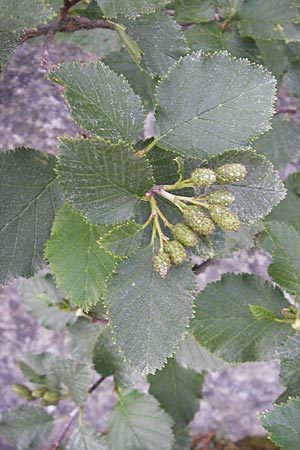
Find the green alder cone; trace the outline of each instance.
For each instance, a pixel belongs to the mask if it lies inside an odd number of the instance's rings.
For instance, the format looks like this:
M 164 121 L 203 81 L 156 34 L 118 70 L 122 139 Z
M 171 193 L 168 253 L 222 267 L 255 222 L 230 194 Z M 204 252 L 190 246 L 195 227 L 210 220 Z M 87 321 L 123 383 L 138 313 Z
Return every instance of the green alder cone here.
M 12 387 L 13 392 L 20 397 L 21 397 L 28 401 L 33 400 L 32 394 L 30 389 L 24 385 L 20 384 L 13 384 Z
M 187 206 L 183 212 L 183 216 L 186 223 L 195 231 L 202 235 L 207 236 L 211 234 L 215 231 L 215 226 L 212 220 L 202 211 L 196 206 Z
M 163 278 L 167 275 L 171 265 L 171 261 L 169 255 L 166 253 L 159 253 L 158 255 L 154 256 L 152 261 L 154 270 Z
M 197 235 L 193 230 L 183 223 L 177 223 L 172 230 L 172 233 L 174 237 L 174 239 L 178 241 L 186 247 L 193 247 L 197 245 L 199 239 Z
M 239 228 L 241 224 L 240 219 L 227 208 L 223 206 L 219 205 L 214 205 L 209 208 L 209 210 L 211 217 L 216 224 L 224 231 L 237 231 Z
M 35 388 L 32 392 L 32 397 L 36 399 L 39 398 L 43 397 L 45 393 L 46 393 L 48 389 L 45 387 L 38 387 L 40 388 Z
M 216 182 L 219 184 L 231 184 L 231 183 L 240 181 L 244 179 L 247 173 L 247 171 L 244 165 L 236 163 L 228 163 L 216 169 Z
M 59 401 L 61 399 L 61 395 L 60 391 L 54 390 L 52 391 L 47 391 L 43 396 L 42 403 L 47 402 L 47 404 L 52 405 L 56 405 Z
M 191 174 L 191 175 L 190 179 L 194 186 L 202 188 L 203 187 L 209 186 L 214 183 L 216 182 L 216 175 L 214 171 L 210 169 L 206 168 L 196 168 Z
M 232 204 L 235 199 L 234 195 L 231 192 L 227 191 L 223 191 L 219 190 L 221 191 L 215 191 L 210 193 L 206 198 L 207 202 L 211 204 L 215 204 L 224 206 L 228 206 Z
M 176 265 L 181 265 L 186 261 L 187 257 L 187 255 L 185 249 L 181 243 L 175 240 L 173 241 L 168 241 L 165 245 L 165 250 L 169 255 L 172 263 Z

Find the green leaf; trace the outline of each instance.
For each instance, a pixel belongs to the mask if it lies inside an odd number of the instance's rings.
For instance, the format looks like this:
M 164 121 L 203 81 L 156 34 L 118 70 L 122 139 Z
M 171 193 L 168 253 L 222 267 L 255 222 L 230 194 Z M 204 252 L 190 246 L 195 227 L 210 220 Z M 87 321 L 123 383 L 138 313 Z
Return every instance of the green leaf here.
M 210 353 L 196 341 L 193 335 L 188 334 L 176 352 L 175 356 L 176 360 L 182 367 L 186 368 L 191 369 L 196 372 L 209 371 L 215 371 L 219 372 L 226 368 L 226 363 L 221 359 Z
M 200 292 L 196 298 L 196 306 L 195 317 L 191 324 L 193 332 L 197 341 L 211 352 L 229 362 L 239 362 L 267 360 L 273 357 L 277 347 L 294 333 L 290 325 L 268 320 L 257 320 L 250 311 L 249 304 L 260 306 L 270 311 L 277 317 L 282 318 L 281 310 L 288 305 L 281 291 L 258 277 L 247 275 L 234 275 L 230 274 L 222 277 L 221 281 L 209 284 L 204 291 Z
M 72 359 L 83 362 L 91 362 L 93 350 L 100 332 L 102 328 L 99 325 L 99 323 L 94 323 L 90 320 L 85 318 L 80 318 L 73 326 L 69 327 L 66 331 L 66 338 L 65 342 L 66 348 Z
M 23 304 L 26 310 L 38 321 L 39 325 L 51 330 L 62 331 L 68 326 L 72 325 L 77 321 L 77 317 L 74 311 L 61 309 L 60 305 L 64 297 L 63 295 L 56 286 L 51 275 L 48 274 L 44 276 L 36 276 L 28 280 L 24 280 L 20 288 L 20 292 Z M 48 304 L 45 304 L 44 300 L 49 300 Z
M 290 293 L 296 295 L 300 295 L 300 233 L 293 228 L 286 224 L 273 221 L 269 221 L 265 224 L 265 228 L 271 240 L 274 247 L 272 254 L 272 262 L 268 268 L 268 272 L 272 279 L 281 286 L 281 288 Z
M 282 117 L 282 115 L 278 114 L 273 118 L 272 130 L 269 131 L 253 143 L 254 149 L 259 153 L 263 154 L 274 164 L 277 169 L 285 168 L 288 163 L 298 162 L 300 155 L 300 138 L 299 133 L 293 125 L 293 124 Z
M 119 401 L 114 407 L 111 412 L 108 428 L 107 440 L 109 449 L 114 450 L 171 450 L 174 438 L 172 431 L 172 422 L 170 417 L 161 409 L 157 400 L 153 396 L 140 394 L 137 390 L 132 392 L 123 396 L 119 395 Z
M 121 262 L 116 275 L 112 278 L 105 301 L 108 307 L 108 314 L 114 337 L 124 356 L 133 367 L 144 373 L 154 373 L 156 369 L 161 368 L 166 360 L 173 352 L 184 334 L 192 314 L 192 292 L 194 284 L 194 276 L 188 264 L 180 267 L 172 267 L 166 279 L 161 279 L 157 273 L 153 271 L 152 262 L 153 253 L 151 247 L 147 247 L 136 252 L 134 256 Z
M 236 2 L 236 0 L 218 0 L 214 1 L 210 0 L 201 0 L 199 3 L 199 0 L 175 0 L 175 17 L 178 22 L 190 22 L 195 23 L 208 22 L 214 20 L 216 6 L 218 10 L 221 17 L 226 17 L 229 12 Z
M 148 381 L 150 384 L 149 393 L 155 397 L 163 408 L 174 420 L 177 427 L 183 427 L 191 421 L 194 415 L 199 408 L 199 402 L 202 392 L 202 386 L 204 379 L 203 375 L 197 373 L 192 370 L 181 367 L 174 358 L 171 358 L 163 369 L 158 371 L 153 375 L 148 375 Z
M 280 382 L 286 389 L 280 397 L 278 401 L 286 401 L 290 397 L 299 396 L 300 392 L 300 337 L 299 332 L 292 337 L 285 343 L 279 349 L 276 356 L 280 359 L 280 369 L 279 378 Z
M 35 27 L 37 25 L 44 23 L 54 16 L 54 11 L 48 6 L 46 1 L 40 0 L 11 0 L 7 1 L 2 1 L 0 11 L 0 28 L 7 30 L 12 31 Z
M 203 166 L 213 169 L 227 163 L 238 163 L 242 164 L 246 167 L 247 173 L 245 179 L 230 185 L 226 185 L 226 189 L 230 191 L 236 199 L 230 208 L 242 221 L 249 222 L 256 221 L 264 216 L 285 197 L 286 191 L 283 184 L 280 180 L 279 175 L 270 162 L 262 155 L 257 155 L 254 151 L 232 150 L 223 153 L 209 159 L 208 162 L 204 162 Z M 224 189 L 223 185 L 220 189 Z M 215 188 L 210 189 L 215 191 Z
M 4 152 L 0 154 L 0 239 L 0 258 L 1 262 L 0 275 L 0 283 L 6 284 L 18 276 L 29 277 L 44 266 L 43 253 L 44 245 L 49 236 L 56 211 L 63 202 L 61 191 L 57 183 L 54 168 L 56 160 L 54 156 L 45 154 L 33 149 L 19 148 L 13 151 Z
M 176 429 L 174 430 L 175 438 L 175 442 L 174 446 L 171 450 L 190 450 L 191 448 L 191 443 L 192 439 L 189 433 L 189 431 L 188 427 L 186 427 L 182 429 Z
M 180 26 L 170 17 L 163 12 L 159 12 L 138 17 L 134 20 L 121 19 L 122 23 L 126 28 L 126 32 L 138 45 L 142 52 L 140 62 L 143 67 L 153 76 L 157 75 L 161 76 L 166 75 L 169 69 L 180 57 L 185 55 L 188 49 Z
M 207 53 L 212 53 L 221 50 L 226 50 L 233 56 L 240 58 L 247 58 L 253 62 L 260 62 L 259 50 L 254 40 L 250 38 L 242 38 L 236 30 L 231 28 L 222 30 L 218 24 L 214 22 L 210 22 L 208 23 L 196 24 L 195 26 L 190 28 L 186 31 L 185 36 L 192 51 L 196 51 L 201 50 Z
M 18 365 L 24 377 L 30 382 L 43 385 L 47 384 L 47 380 L 46 376 L 47 370 L 46 365 L 49 357 L 51 357 L 51 354 L 47 352 L 42 353 L 38 354 L 27 353 L 24 360 L 18 361 Z
M 116 3 L 115 0 L 97 0 L 98 4 L 106 16 L 114 18 L 119 15 L 123 15 L 129 17 L 135 17 L 141 14 L 147 14 L 153 12 L 157 7 L 166 3 L 166 0 L 118 0 Z
M 268 411 L 260 415 L 260 419 L 263 427 L 270 433 L 271 440 L 283 450 L 294 450 L 298 448 L 300 436 L 299 422 L 300 410 L 300 398 L 290 398 L 287 403 L 276 406 L 273 411 Z
M 129 83 L 133 90 L 141 99 L 146 110 L 147 111 L 153 111 L 155 102 L 154 97 L 155 80 L 145 72 L 140 70 L 138 66 L 134 61 L 128 52 L 123 48 L 120 52 L 112 52 L 102 61 L 118 74 L 123 74 Z
M 238 13 L 239 16 L 238 27 L 242 35 L 255 37 L 261 39 L 273 39 L 288 41 L 300 41 L 300 28 L 299 21 L 300 17 L 299 12 L 299 5 L 293 0 L 274 0 L 270 1 L 252 0 L 244 0 Z
M 249 304 L 250 311 L 257 320 L 269 320 L 276 321 L 276 317 L 275 314 L 262 306 L 253 305 Z
M 300 173 L 294 173 L 289 176 L 284 182 L 285 186 L 288 190 L 286 198 L 278 205 L 277 205 L 265 219 L 269 221 L 272 220 L 280 222 L 285 222 L 290 225 L 300 232 Z
M 128 256 L 136 252 L 139 247 L 141 246 L 142 240 L 141 226 L 133 221 L 129 221 L 122 224 L 117 225 L 100 238 L 99 243 L 109 249 L 113 253 L 118 256 L 123 257 Z
M 65 139 L 60 141 L 60 160 L 58 171 L 63 190 L 73 207 L 83 213 L 87 219 L 93 223 L 114 223 L 124 221 L 132 217 L 134 209 L 144 195 L 154 184 L 150 166 L 145 158 L 136 158 L 125 144 L 113 145 L 98 140 L 92 141 L 85 139 L 75 140 Z
M 256 39 L 256 43 L 260 51 L 262 59 L 263 64 L 276 78 L 279 84 L 281 85 L 283 76 L 288 69 L 289 65 L 289 58 L 287 45 L 284 41 L 272 40 L 266 40 Z
M 52 417 L 41 408 L 27 405 L 20 405 L 5 412 L 0 415 L 0 434 L 19 450 L 30 450 L 38 447 L 40 448 L 48 438 L 52 429 Z
M 121 140 L 130 144 L 134 141 L 143 129 L 145 115 L 140 98 L 133 91 L 126 80 L 113 72 L 109 67 L 105 66 L 102 62 L 94 63 L 89 62 L 83 66 L 79 63 L 59 65 L 57 68 L 50 72 L 48 76 L 50 80 L 57 82 L 66 88 L 65 97 L 69 105 L 72 117 L 79 125 L 95 135 L 115 143 Z
M 96 54 L 98 57 L 102 58 L 112 52 L 120 49 L 120 40 L 117 34 L 110 30 L 104 29 L 93 29 L 89 30 L 80 30 L 73 33 L 56 33 L 54 41 L 56 43 L 65 43 L 78 46 L 84 51 Z
M 170 70 L 168 76 L 162 80 L 157 89 L 157 98 L 156 127 L 157 145 L 168 150 L 172 150 L 187 156 L 200 157 L 218 153 L 226 149 L 241 148 L 248 149 L 248 140 L 269 129 L 269 120 L 272 114 L 275 89 L 275 79 L 260 67 L 251 64 L 246 60 L 239 60 L 231 58 L 226 52 L 205 56 L 198 52 L 183 58 L 174 66 Z
M 91 427 L 87 423 L 83 423 L 71 431 L 71 434 L 66 443 L 66 444 L 62 446 L 62 450 L 107 450 L 108 448 L 106 444 L 105 438 L 98 433 Z
M 13 32 L 5 30 L 0 30 L 0 71 L 1 73 L 3 69 L 6 63 L 7 63 L 14 53 L 19 43 L 22 33 L 20 32 Z
M 126 49 L 136 64 L 139 65 L 142 56 L 142 52 L 137 42 L 128 35 L 124 26 L 119 24 L 115 24 L 114 26 L 115 30 L 118 34 L 122 43 L 123 43 Z
M 219 248 L 217 247 L 215 251 L 215 255 L 219 258 L 229 258 L 236 252 L 242 249 L 249 249 L 255 247 L 257 244 L 256 239 L 258 234 L 263 230 L 263 226 L 259 223 L 252 223 L 250 224 L 242 224 L 238 230 L 234 232 L 223 232 L 223 239 L 224 237 L 223 245 L 220 244 Z M 214 233 L 210 239 L 214 242 L 216 233 Z
M 110 253 L 103 247 L 99 246 L 96 241 L 103 232 L 103 227 L 86 222 L 79 214 L 67 206 L 63 206 L 59 211 L 54 222 L 51 238 L 48 240 L 45 253 L 50 265 L 50 269 L 54 276 L 58 286 L 64 293 L 66 297 L 81 308 L 87 310 L 99 300 L 106 290 L 107 281 L 118 263 L 118 259 Z

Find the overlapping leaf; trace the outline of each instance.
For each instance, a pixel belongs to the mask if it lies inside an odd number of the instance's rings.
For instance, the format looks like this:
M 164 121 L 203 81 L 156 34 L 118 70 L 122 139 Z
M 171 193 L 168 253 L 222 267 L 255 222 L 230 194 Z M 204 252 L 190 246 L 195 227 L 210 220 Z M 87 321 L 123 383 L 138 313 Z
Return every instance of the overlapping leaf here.
M 204 56 L 199 52 L 185 57 L 170 69 L 168 76 L 158 85 L 157 92 L 156 131 L 157 145 L 168 150 L 173 150 L 186 156 L 201 157 L 211 154 L 215 154 L 227 149 L 240 148 L 247 148 L 249 139 L 269 129 L 269 121 L 273 111 L 273 105 L 275 90 L 275 79 L 260 67 L 251 64 L 246 60 L 237 60 L 232 58 L 224 51 L 211 56 Z
M 22 32 L 13 32 L 6 30 L 0 30 L 0 72 L 2 71 L 4 66 L 9 60 L 14 53 L 19 43 L 21 36 Z
M 62 85 L 66 88 L 65 96 L 70 108 L 73 119 L 81 126 L 93 134 L 102 138 L 116 143 L 120 140 L 131 144 L 137 137 L 143 128 L 145 116 L 140 98 L 133 91 L 126 79 L 119 76 L 108 67 L 99 61 L 98 63 L 88 63 L 84 66 L 78 63 L 61 65 L 49 73 L 48 77 L 52 80 Z
M 257 320 L 251 312 L 249 305 L 261 306 L 270 311 L 278 318 L 282 320 L 281 310 L 288 305 L 281 291 L 257 277 L 249 275 L 234 275 L 230 274 L 222 277 L 221 281 L 209 284 L 204 291 L 200 292 L 196 298 L 196 313 L 191 325 L 194 335 L 197 341 L 211 352 L 229 362 L 238 362 L 266 360 L 274 357 L 275 349 L 294 333 L 289 324 L 277 322 L 270 320 Z
M 273 221 L 270 221 L 266 223 L 265 227 L 274 247 L 272 254 L 272 262 L 268 268 L 268 272 L 275 282 L 279 284 L 284 290 L 295 295 L 300 295 L 300 233 L 293 228 L 286 224 Z
M 132 366 L 144 373 L 154 373 L 156 369 L 161 368 L 166 360 L 174 351 L 185 331 L 192 314 L 192 299 L 191 292 L 194 282 L 194 276 L 189 266 L 173 267 L 166 278 L 162 280 L 152 267 L 152 259 L 153 255 L 151 246 L 136 252 L 134 256 L 120 263 L 116 274 L 112 279 L 107 292 L 106 301 L 108 308 L 108 314 L 114 337 L 124 356 Z
M 281 383 L 286 389 L 280 397 L 278 401 L 286 401 L 290 397 L 300 396 L 300 336 L 298 332 L 296 335 L 292 337 L 278 349 L 277 356 L 280 361 L 280 368 L 279 379 Z
M 215 12 L 217 7 L 221 17 L 226 17 L 229 12 L 238 5 L 240 0 L 218 0 L 214 1 L 210 0 L 202 0 L 200 3 L 199 0 L 176 0 L 174 5 L 175 7 L 175 17 L 177 21 L 182 22 L 188 22 L 197 23 L 206 22 L 214 20 Z
M 69 327 L 66 331 L 66 336 L 65 343 L 68 353 L 74 360 L 84 362 L 91 362 L 93 350 L 98 337 L 101 332 L 101 326 L 99 326 L 99 323 L 94 323 L 90 320 L 85 318 L 80 318 L 73 326 Z
M 0 18 L 0 28 L 11 31 L 35 27 L 37 25 L 44 23 L 54 15 L 54 11 L 48 6 L 46 1 L 42 0 L 10 0 L 10 1 L 1 1 Z
M 273 411 L 266 412 L 261 414 L 260 419 L 263 426 L 270 434 L 271 440 L 283 450 L 293 450 L 298 449 L 300 437 L 299 421 L 300 411 L 300 398 L 292 398 L 285 404 L 281 404 L 275 407 Z
M 109 449 L 114 450 L 171 450 L 174 439 L 172 431 L 172 423 L 171 419 L 160 407 L 158 402 L 153 396 L 140 394 L 137 390 L 118 397 L 119 401 L 114 407 L 111 412 L 108 428 L 107 440 Z
M 272 208 L 280 202 L 285 196 L 286 192 L 283 184 L 280 180 L 279 175 L 272 165 L 263 155 L 259 155 L 252 151 L 232 150 L 213 157 L 203 164 L 204 165 L 214 169 L 224 164 L 231 163 L 238 163 L 242 164 L 246 167 L 247 173 L 243 180 L 224 187 L 234 195 L 235 201 L 230 209 L 239 216 L 241 220 L 247 222 L 256 221 L 269 213 Z M 224 189 L 223 185 L 220 189 Z
M 52 429 L 52 418 L 43 408 L 30 406 L 31 405 L 20 405 L 1 414 L 0 419 L 0 435 L 4 436 L 9 442 L 19 450 L 30 450 L 42 446 L 49 436 Z
M 141 226 L 133 221 L 128 221 L 113 228 L 99 240 L 99 243 L 107 248 L 116 255 L 121 257 L 128 256 L 136 251 L 141 245 L 143 237 L 141 232 Z
M 91 427 L 87 424 L 83 423 L 73 430 L 65 445 L 61 446 L 62 450 L 108 450 L 105 438 L 98 433 Z
M 55 220 L 51 237 L 47 242 L 46 251 L 46 256 L 49 262 L 51 271 L 55 277 L 57 284 L 64 293 L 68 299 L 83 309 L 88 309 L 97 302 L 104 293 L 106 289 L 108 279 L 114 270 L 118 262 L 117 258 L 107 251 L 104 247 L 100 247 L 96 242 L 101 234 L 106 231 L 104 226 L 97 225 L 93 225 L 85 221 L 77 212 L 66 206 L 59 210 Z
M 142 197 L 154 184 L 150 167 L 145 158 L 136 158 L 127 146 L 122 144 L 112 146 L 99 140 L 93 141 L 83 139 L 79 140 L 63 139 L 60 144 L 60 162 L 58 170 L 63 189 L 72 206 L 83 213 L 87 219 L 94 223 L 114 223 L 124 221 L 132 217 L 134 209 Z
M 43 254 L 44 245 L 50 234 L 52 224 L 56 211 L 63 201 L 62 195 L 56 180 L 54 169 L 56 159 L 51 155 L 47 155 L 33 149 L 19 148 L 13 151 L 3 152 L 0 156 L 0 253 L 1 266 L 0 271 L 0 283 L 6 284 L 18 276 L 30 277 L 44 265 Z
M 199 407 L 199 402 L 202 392 L 202 386 L 204 378 L 201 374 L 197 373 L 192 370 L 181 367 L 174 358 L 171 358 L 163 369 L 157 372 L 153 375 L 148 375 L 148 381 L 150 384 L 149 393 L 155 397 L 163 408 L 174 420 L 177 427 L 182 427 L 189 423 L 192 419 Z
M 166 0 L 118 0 L 118 3 L 114 0 L 97 0 L 98 4 L 106 16 L 114 18 L 120 15 L 124 15 L 128 17 L 135 17 L 141 14 L 150 13 L 154 11 L 157 7 L 166 3 Z
M 138 45 L 142 52 L 142 56 L 140 62 L 151 75 L 157 75 L 161 76 L 166 75 L 169 69 L 180 57 L 185 55 L 188 49 L 182 32 L 180 27 L 172 18 L 161 12 L 159 13 L 149 14 L 139 17 L 134 20 L 129 20 L 121 19 L 126 28 L 126 32 Z

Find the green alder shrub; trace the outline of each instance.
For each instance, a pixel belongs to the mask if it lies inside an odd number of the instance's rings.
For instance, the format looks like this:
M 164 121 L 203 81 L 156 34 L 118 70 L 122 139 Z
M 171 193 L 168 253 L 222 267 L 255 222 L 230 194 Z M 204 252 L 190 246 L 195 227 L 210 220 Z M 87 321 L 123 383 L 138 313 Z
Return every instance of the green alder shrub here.
M 275 102 L 276 82 L 297 97 L 300 50 L 300 2 L 296 0 L 177 0 L 168 4 L 161 0 L 51 0 L 2 0 L 0 11 L 0 59 L 2 68 L 20 43 L 44 36 L 46 48 L 52 41 L 73 43 L 100 56 L 98 62 L 62 64 L 48 69 L 48 81 L 61 86 L 73 120 L 84 130 L 84 138 L 59 138 L 57 157 L 32 148 L 18 148 L 0 153 L 0 223 L 1 253 L 0 281 L 4 286 L 20 276 L 25 278 L 20 290 L 24 306 L 44 328 L 65 332 L 67 354 L 28 354 L 18 363 L 26 381 L 11 387 L 25 402 L 1 414 L 0 433 L 17 449 L 162 450 L 191 448 L 188 426 L 198 408 L 205 372 L 222 368 L 223 361 L 235 364 L 250 361 L 280 360 L 280 382 L 286 387 L 272 411 L 261 414 L 261 422 L 272 438 L 283 450 L 297 450 L 300 434 L 300 321 L 297 302 L 300 291 L 300 174 L 295 172 L 282 183 L 277 172 L 300 158 L 300 134 L 283 112 L 290 112 Z M 251 274 L 226 274 L 197 294 L 191 258 L 198 255 L 203 261 L 230 256 L 234 251 L 259 245 L 273 254 L 268 270 L 272 283 Z M 88 396 L 110 375 L 119 400 L 111 412 L 107 431 L 104 436 L 83 421 L 82 412 Z M 67 399 L 74 404 L 54 442 L 48 441 L 54 422 L 62 418 L 52 413 L 55 405 Z M 141 138 L 148 111 L 155 112 L 154 134 L 145 141 Z M 137 371 L 150 383 L 147 395 L 136 390 L 134 382 Z M 48 274 L 36 274 L 46 265 Z M 100 378 L 93 384 L 95 371 Z

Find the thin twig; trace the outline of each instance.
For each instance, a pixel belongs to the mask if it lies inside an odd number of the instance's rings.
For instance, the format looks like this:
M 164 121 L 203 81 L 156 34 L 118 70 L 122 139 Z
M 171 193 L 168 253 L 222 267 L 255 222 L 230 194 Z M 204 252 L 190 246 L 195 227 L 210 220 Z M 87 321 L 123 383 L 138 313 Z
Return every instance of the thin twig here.
M 101 377 L 101 378 L 97 380 L 98 381 L 94 383 L 88 391 L 89 395 L 90 394 L 95 391 L 98 387 L 105 379 L 105 377 Z
M 298 109 L 297 107 L 293 106 L 291 107 L 276 107 L 276 113 L 286 113 L 293 114 L 297 113 Z
M 74 408 L 69 415 L 69 419 L 66 423 L 60 434 L 57 438 L 55 442 L 50 445 L 47 449 L 48 450 L 58 450 L 59 447 L 65 436 L 69 430 L 74 420 L 78 414 L 80 410 L 80 408 Z

